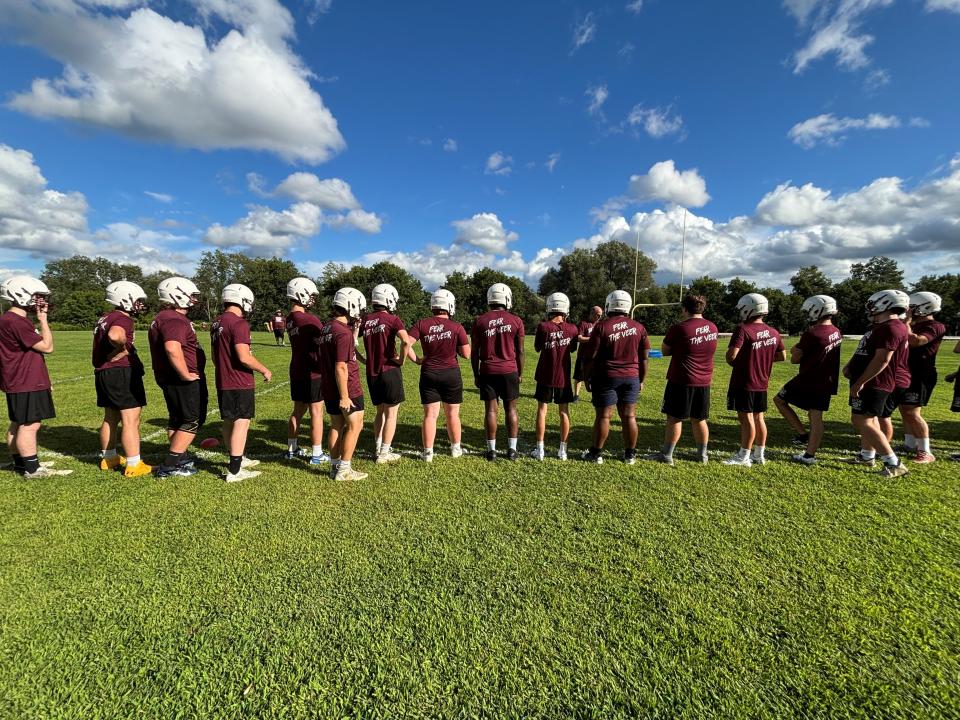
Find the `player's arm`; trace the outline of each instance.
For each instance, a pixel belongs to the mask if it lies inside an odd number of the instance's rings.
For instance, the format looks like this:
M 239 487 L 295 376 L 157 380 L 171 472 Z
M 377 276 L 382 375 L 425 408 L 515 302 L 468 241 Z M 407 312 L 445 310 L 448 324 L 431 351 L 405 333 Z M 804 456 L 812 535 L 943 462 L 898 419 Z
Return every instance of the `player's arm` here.
M 543 349 L 545 341 L 546 335 L 538 325 L 535 335 L 534 344 L 534 348 L 537 353 L 541 353 Z
M 891 361 L 894 354 L 894 350 L 882 348 L 878 348 L 862 374 L 856 381 L 851 384 L 850 391 L 850 397 L 857 396 L 864 385 L 883 371 Z
M 399 354 L 399 360 L 398 364 L 402 366 L 409 354 L 412 354 L 412 347 L 415 341 L 405 329 L 398 329 L 397 334 L 402 343 L 402 348 Z M 415 363 L 417 358 L 414 354 L 412 358 Z
M 792 347 L 791 352 L 790 360 L 791 364 L 800 364 L 802 360 L 803 354 L 803 350 L 800 342 Z
M 639 369 L 639 382 L 641 391 L 643 390 L 646 376 L 647 375 L 649 360 L 649 347 L 641 347 L 640 351 L 638 367 Z
M 52 332 L 48 323 L 48 307 L 46 301 L 42 298 L 38 298 L 36 302 L 36 313 L 38 321 L 41 339 L 32 345 L 30 349 L 43 354 L 49 354 L 53 352 L 54 348 L 54 342 Z
M 475 383 L 478 382 L 480 367 L 480 360 L 479 353 L 471 353 L 470 358 L 473 375 L 474 375 Z M 477 326 L 475 322 L 472 332 L 474 342 L 474 346 L 478 344 L 478 337 L 479 335 Z
M 665 341 L 661 345 L 661 352 L 664 357 L 672 356 L 672 348 Z
M 472 359 L 472 353 L 471 346 L 469 342 L 463 344 L 458 347 L 458 354 L 462 357 L 466 359 Z
M 726 363 L 731 366 L 734 365 L 739 353 L 745 342 L 745 334 L 741 326 L 737 326 L 734 331 L 731 338 L 730 344 L 726 352 L 725 357 Z
M 349 396 L 348 371 L 347 363 L 342 361 L 335 362 L 335 374 L 336 382 L 340 398 L 339 406 L 342 412 L 348 413 L 352 408 L 352 403 Z
M 525 357 L 525 347 L 522 333 L 518 333 L 514 339 L 516 351 L 516 360 L 518 373 L 518 377 L 522 380 Z
M 197 373 L 192 373 L 188 370 L 184 356 L 182 346 L 180 342 L 176 340 L 168 340 L 164 342 L 164 350 L 169 363 L 181 380 L 188 382 L 201 379 Z
M 119 325 L 114 325 L 109 330 L 107 336 L 108 340 L 113 347 L 114 351 L 112 355 L 108 358 L 108 362 L 115 362 L 129 355 L 129 353 L 126 348 L 127 338 L 125 329 Z
M 774 358 L 774 362 L 784 362 L 787 358 L 785 347 L 777 350 L 777 352 Z
M 740 348 L 732 346 L 727 349 L 725 356 L 725 359 L 728 365 L 733 366 L 735 363 L 735 361 L 739 354 Z
M 251 351 L 250 345 L 245 343 L 239 343 L 234 345 L 234 350 L 239 361 L 242 366 L 252 371 L 260 373 L 263 377 L 265 382 L 270 382 L 272 378 L 272 372 L 258 360 L 256 358 Z

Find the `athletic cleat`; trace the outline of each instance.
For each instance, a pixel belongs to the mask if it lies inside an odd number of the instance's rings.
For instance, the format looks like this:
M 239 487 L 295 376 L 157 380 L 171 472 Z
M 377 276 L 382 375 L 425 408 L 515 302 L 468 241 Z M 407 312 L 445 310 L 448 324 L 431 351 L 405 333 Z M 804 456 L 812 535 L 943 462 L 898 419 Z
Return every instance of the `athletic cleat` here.
M 497 460 L 496 451 L 488 449 L 484 453 L 484 459 L 492 462 Z
M 132 467 L 128 465 L 125 468 L 123 474 L 125 478 L 129 478 L 138 477 L 151 474 L 155 468 L 142 461 L 136 465 Z
M 753 455 L 751 455 L 751 461 L 752 465 L 765 465 L 766 461 L 765 457 L 761 457 Z
M 319 455 L 311 456 L 309 462 L 310 465 L 318 465 L 328 463 L 331 459 L 329 454 L 323 452 Z
M 52 477 L 67 476 L 72 474 L 73 470 L 56 469 L 49 467 L 40 466 L 34 473 L 24 473 L 22 478 L 29 480 L 50 478 Z
M 625 450 L 623 456 L 623 462 L 627 465 L 634 465 L 636 462 L 636 457 L 635 450 Z
M 811 466 L 817 463 L 817 459 L 814 455 L 813 457 L 809 456 L 804 452 L 792 456 L 792 460 L 796 462 Z
M 182 463 L 173 467 L 162 465 L 155 468 L 154 473 L 157 478 L 180 477 L 188 477 L 196 474 L 198 471 L 191 463 Z
M 644 459 L 665 464 L 672 466 L 674 465 L 674 459 L 670 456 L 665 455 L 662 451 L 659 451 L 646 455 Z
M 804 434 L 799 434 L 793 437 L 792 441 L 791 441 L 793 445 L 801 447 L 805 447 L 809 441 L 809 434 L 803 433 Z
M 562 461 L 566 461 L 568 458 L 567 452 L 564 450 L 558 450 L 557 457 L 558 460 Z
M 603 464 L 603 458 L 601 453 L 594 453 L 590 450 L 586 450 L 581 454 L 581 459 L 589 463 L 598 464 Z
M 368 477 L 367 473 L 360 472 L 350 468 L 340 467 L 333 478 L 334 480 L 339 482 L 352 481 L 357 481 L 362 480 Z
M 724 461 L 723 464 L 728 465 L 735 466 L 752 467 L 753 463 L 752 459 L 749 455 L 743 456 L 736 454 Z
M 918 451 L 916 455 L 913 459 L 913 462 L 919 464 L 926 464 L 935 462 L 936 458 L 933 454 L 926 451 Z
M 236 473 L 227 472 L 224 480 L 228 483 L 240 482 L 244 480 L 248 480 L 259 476 L 263 473 L 259 471 L 246 470 L 242 468 Z
M 432 449 L 430 450 L 423 450 L 421 453 L 421 458 L 423 462 L 430 463 L 432 462 L 434 457 L 434 453 Z
M 514 461 L 519 460 L 520 456 L 519 452 L 515 449 L 512 448 L 507 451 L 505 458 L 510 461 Z
M 375 460 L 376 464 L 386 464 L 396 462 L 401 460 L 401 455 L 397 453 L 391 452 L 380 452 L 377 456 Z
M 907 475 L 909 471 L 905 464 L 899 461 L 897 465 L 892 465 L 884 463 L 880 474 L 884 477 L 888 477 L 892 478 Z
M 261 464 L 260 460 L 243 457 L 241 464 L 241 469 L 248 469 L 253 468 Z
M 539 461 L 543 461 L 545 457 L 545 454 L 543 450 L 539 448 L 535 448 L 529 452 L 529 458 Z
M 292 451 L 288 450 L 284 455 L 284 459 L 290 461 L 301 459 L 303 459 L 309 456 L 308 451 L 304 448 L 298 448 Z
M 856 465 L 867 467 L 874 467 L 876 461 L 872 458 L 865 458 L 862 454 L 858 453 L 853 456 L 845 460 L 846 463 Z
M 462 447 L 451 447 L 451 457 L 456 458 L 462 457 L 464 453 Z
M 102 471 L 116 470 L 125 464 L 125 459 L 118 455 L 116 455 L 108 458 L 106 457 L 101 458 L 99 466 Z

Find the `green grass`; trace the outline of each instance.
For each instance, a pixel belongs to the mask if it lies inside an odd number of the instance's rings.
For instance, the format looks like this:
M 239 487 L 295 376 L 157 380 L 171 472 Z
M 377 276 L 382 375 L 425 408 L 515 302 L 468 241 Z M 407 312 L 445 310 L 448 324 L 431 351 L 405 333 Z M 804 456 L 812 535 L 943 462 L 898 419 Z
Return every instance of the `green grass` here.
M 416 367 L 408 367 L 397 445 L 409 456 L 394 468 L 369 463 L 371 409 L 362 438 L 364 482 L 338 485 L 305 466 L 274 462 L 254 481 L 228 486 L 220 480 L 221 457 L 194 478 L 128 480 L 96 469 L 92 460 L 58 459 L 58 465 L 76 470 L 70 477 L 31 483 L 0 473 L 0 718 L 345 717 L 806 717 L 960 717 L 960 466 L 945 459 L 960 448 L 957 418 L 949 413 L 950 388 L 941 384 L 928 411 L 939 461 L 894 481 L 839 461 L 857 446 L 842 398 L 833 403 L 822 464 L 811 469 L 787 463 L 789 430 L 780 418 L 771 418 L 770 465 L 748 469 L 680 462 L 676 466 L 532 462 L 487 464 L 475 456 L 451 460 L 442 430 L 434 464 L 420 463 Z M 58 352 L 49 359 L 59 417 L 42 432 L 42 448 L 69 456 L 96 453 L 99 417 L 88 365 L 89 334 L 58 333 Z M 279 453 L 284 447 L 288 389 L 279 385 L 259 399 L 250 454 Z M 667 361 L 655 360 L 639 411 L 641 448 L 658 448 L 663 433 L 659 407 Z M 712 449 L 725 454 L 736 448 L 735 418 L 720 407 L 729 374 L 717 367 Z M 481 402 L 471 388 L 464 403 L 465 445 L 481 450 Z M 573 450 L 587 447 L 593 410 L 584 402 L 573 407 Z M 261 333 L 255 351 L 284 380 L 288 354 Z M 531 446 L 534 409 L 531 362 L 521 403 L 522 443 Z M 143 434 L 163 429 L 162 399 L 151 382 Z M 771 387 L 776 390 L 794 369 L 780 364 Z M 958 358 L 943 348 L 941 373 L 954 369 Z M 144 446 L 148 459 L 160 457 L 159 435 Z M 615 429 L 610 453 L 622 447 Z M 220 431 L 215 420 L 202 435 Z

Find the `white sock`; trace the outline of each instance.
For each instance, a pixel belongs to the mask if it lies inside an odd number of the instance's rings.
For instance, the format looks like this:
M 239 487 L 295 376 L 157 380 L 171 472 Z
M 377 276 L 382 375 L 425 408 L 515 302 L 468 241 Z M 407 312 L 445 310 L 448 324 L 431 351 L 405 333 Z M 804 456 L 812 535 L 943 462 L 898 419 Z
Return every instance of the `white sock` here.
M 140 455 L 127 456 L 126 467 L 131 468 L 138 466 L 142 460 Z
M 351 468 L 351 461 L 347 461 L 341 460 L 338 466 L 338 469 L 347 470 L 348 472 Z
M 431 447 L 429 448 L 425 447 L 423 451 L 426 454 L 432 455 L 433 453 L 433 448 Z
M 916 441 L 919 444 L 915 446 L 918 450 L 929 453 L 930 451 L 930 440 L 929 436 L 924 438 L 917 438 Z
M 542 454 L 545 450 L 545 443 L 542 441 L 538 441 L 537 444 L 537 450 Z
M 295 452 L 298 448 L 298 439 L 294 438 L 292 439 L 288 439 L 288 452 Z
M 559 445 L 559 452 L 564 453 L 567 451 L 567 443 L 562 441 Z
M 738 452 L 738 456 L 742 458 L 748 457 L 750 454 L 750 450 L 746 448 L 741 447 Z
M 493 440 L 488 440 L 487 443 L 488 450 L 495 451 L 496 449 L 496 441 L 495 439 Z
M 765 446 L 754 445 L 752 452 L 753 458 L 758 459 L 764 459 Z
M 517 448 L 517 444 L 518 438 L 514 437 L 515 438 L 508 438 L 508 448 L 511 450 L 516 450 Z
M 861 449 L 861 456 L 865 459 L 875 459 L 876 455 L 876 451 L 871 449 L 872 450 Z
M 116 449 L 110 449 L 102 451 L 102 458 L 109 458 L 116 457 L 117 453 Z
M 909 449 L 913 449 L 917 447 L 917 439 L 914 435 L 906 433 L 904 435 L 904 445 Z
M 458 450 L 462 447 L 460 443 L 452 443 L 451 446 L 451 450 Z
M 391 445 L 387 444 L 381 444 L 380 447 L 380 454 L 389 454 L 391 451 Z
M 884 464 L 891 465 L 899 465 L 899 459 L 895 453 L 891 453 L 890 455 L 881 456 L 881 460 Z
M 312 445 L 312 456 L 317 457 L 323 455 L 322 445 Z

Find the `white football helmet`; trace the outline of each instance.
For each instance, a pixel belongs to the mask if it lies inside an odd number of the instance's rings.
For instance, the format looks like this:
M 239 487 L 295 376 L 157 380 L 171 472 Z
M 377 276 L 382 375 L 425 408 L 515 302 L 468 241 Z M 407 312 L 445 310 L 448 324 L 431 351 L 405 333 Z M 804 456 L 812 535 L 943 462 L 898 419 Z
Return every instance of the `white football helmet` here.
M 40 280 L 27 275 L 16 275 L 10 277 L 0 285 L 0 298 L 22 308 L 35 308 L 37 296 L 47 297 L 51 294 L 49 288 Z
M 248 315 L 252 312 L 255 300 L 254 294 L 250 288 L 242 284 L 234 283 L 224 287 L 220 297 L 223 304 L 232 304 L 240 307 L 244 315 Z
M 760 316 L 768 314 L 769 310 L 769 303 L 766 297 L 758 293 L 748 293 L 740 298 L 736 306 L 740 321 L 745 321 Z
M 196 305 L 200 298 L 200 291 L 194 282 L 184 277 L 175 276 L 162 281 L 158 284 L 158 295 L 161 303 L 184 309 L 188 309 Z
M 801 309 L 811 323 L 817 322 L 822 319 L 829 316 L 835 316 L 838 312 L 838 307 L 835 299 L 826 295 L 815 295 L 806 299 L 802 304 Z
M 510 287 L 504 283 L 496 283 L 491 285 L 487 292 L 487 305 L 497 304 L 502 305 L 509 311 L 512 307 L 512 291 Z
M 395 287 L 387 283 L 383 283 L 373 287 L 371 298 L 371 305 L 384 307 L 392 313 L 396 310 L 399 299 L 399 294 Z
M 865 305 L 868 315 L 872 316 L 892 310 L 900 310 L 904 312 L 910 307 L 910 298 L 905 292 L 891 289 L 880 291 L 871 295 Z
M 560 314 L 569 315 L 570 307 L 570 301 L 567 295 L 561 292 L 556 292 L 549 295 L 546 299 L 546 311 L 548 315 Z
M 346 311 L 349 318 L 357 321 L 366 307 L 366 299 L 360 291 L 354 288 L 346 287 L 337 291 L 333 299 L 333 306 L 341 308 Z
M 434 292 L 431 297 L 430 304 L 431 309 L 437 309 L 446 311 L 452 317 L 455 313 L 455 297 L 451 291 L 441 288 Z
M 316 300 L 319 295 L 319 291 L 315 283 L 307 277 L 297 277 L 288 282 L 286 290 L 286 297 L 296 302 L 303 307 L 309 307 L 315 304 Z
M 139 315 L 146 311 L 146 301 L 147 297 L 142 287 L 132 281 L 121 280 L 109 284 L 106 289 L 106 302 L 111 305 L 133 315 Z
M 927 316 L 941 311 L 942 305 L 942 300 L 940 296 L 932 292 L 921 291 L 911 294 L 909 298 L 910 309 L 912 314 L 918 316 Z
M 621 313 L 626 315 L 630 314 L 633 308 L 633 301 L 631 296 L 628 292 L 621 290 L 617 290 L 608 294 L 605 301 L 605 311 L 608 315 L 612 313 Z

